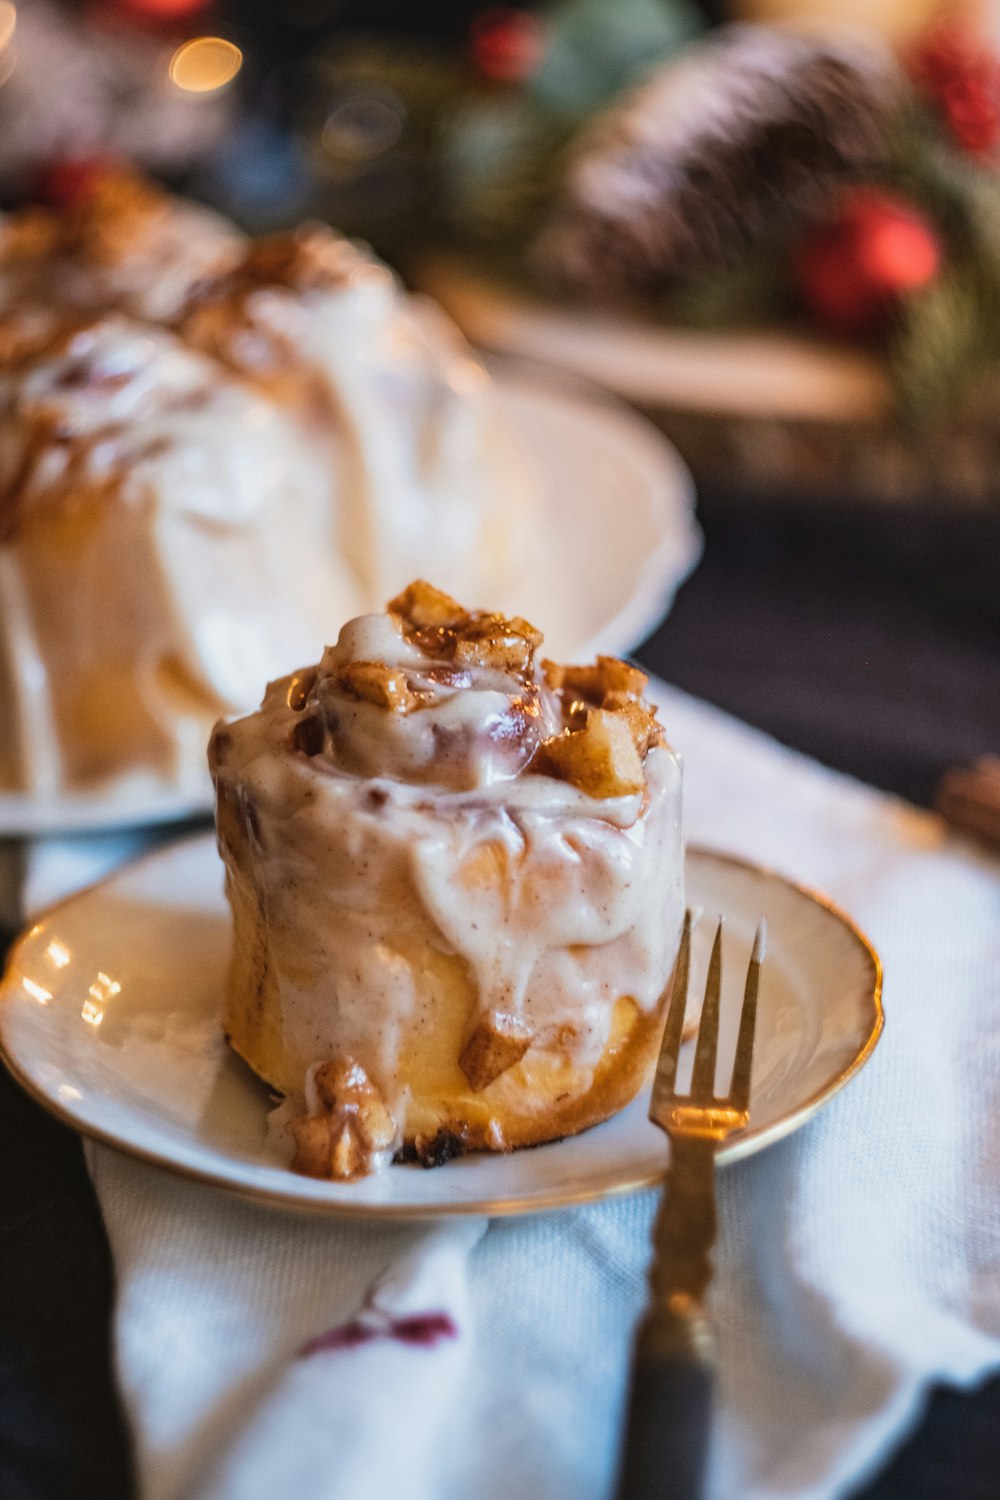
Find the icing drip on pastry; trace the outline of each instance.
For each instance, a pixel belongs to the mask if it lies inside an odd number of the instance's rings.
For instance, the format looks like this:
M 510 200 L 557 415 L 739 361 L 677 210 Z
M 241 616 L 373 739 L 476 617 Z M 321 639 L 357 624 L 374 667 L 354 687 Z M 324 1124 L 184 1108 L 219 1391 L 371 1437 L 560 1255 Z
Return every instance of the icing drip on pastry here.
M 627 1039 L 643 1036 L 654 1047 L 656 1016 L 674 957 L 683 906 L 679 765 L 642 694 L 643 673 L 606 657 L 587 669 L 536 663 L 538 632 L 521 620 L 465 610 L 427 585 L 413 585 L 382 614 L 352 620 L 317 666 L 270 685 L 260 712 L 216 729 L 210 755 L 219 798 L 219 836 L 238 930 L 226 1025 L 237 1049 L 275 1086 L 301 1098 L 304 1076 L 317 1062 L 352 1059 L 389 1110 L 405 1147 L 433 1158 L 453 1139 L 466 1149 L 498 1149 L 578 1129 L 596 1117 L 613 1059 L 629 1060 Z M 641 1081 L 644 1054 L 634 1042 L 632 1093 Z M 327 1151 L 326 1120 L 309 1127 Z
M 336 645 L 324 654 L 310 698 L 321 720 L 325 749 L 336 765 L 358 776 L 381 777 L 461 791 L 487 787 L 516 777 L 535 754 L 545 734 L 557 728 L 553 696 L 528 673 L 478 660 L 473 650 L 462 652 L 466 638 L 454 649 L 437 653 L 403 630 L 403 620 L 390 614 L 364 616 L 345 627 Z M 524 623 L 497 620 L 511 640 L 523 646 L 526 661 L 531 648 L 530 638 L 518 633 Z
M 114 314 L 67 332 L 0 378 L 0 779 L 48 796 L 62 785 L 123 783 L 127 775 L 151 784 L 198 785 L 204 774 L 204 742 L 217 716 L 254 702 L 262 673 L 278 674 L 314 648 L 338 599 L 356 599 L 328 544 L 328 475 L 303 446 L 283 413 L 167 333 Z
M 505 428 L 485 372 L 444 315 L 405 292 L 386 266 L 323 224 L 249 242 L 223 218 L 121 171 L 86 173 L 70 203 L 0 215 L 0 786 L 37 796 L 92 787 L 114 798 L 198 784 L 203 739 L 216 715 L 255 704 L 263 681 L 312 656 L 335 623 L 381 600 L 415 569 L 433 566 L 452 587 L 502 594 L 545 572 L 534 466 Z M 444 665 L 434 660 L 420 689 L 422 704 L 435 680 L 443 724 L 434 749 L 451 744 L 455 785 L 479 785 L 459 731 L 449 737 Z M 513 746 L 520 713 L 504 710 L 492 728 Z M 430 758 L 410 733 L 412 774 Z M 349 663 L 351 680 L 374 692 L 374 680 Z
M 86 317 L 114 309 L 157 323 L 176 319 L 195 285 L 208 276 L 218 275 L 241 254 L 242 235 L 221 216 L 203 206 L 175 198 L 123 170 L 99 173 L 82 198 L 62 212 L 40 207 L 26 209 L 0 222 L 0 349 L 6 358 L 16 350 L 37 347 L 69 315 Z

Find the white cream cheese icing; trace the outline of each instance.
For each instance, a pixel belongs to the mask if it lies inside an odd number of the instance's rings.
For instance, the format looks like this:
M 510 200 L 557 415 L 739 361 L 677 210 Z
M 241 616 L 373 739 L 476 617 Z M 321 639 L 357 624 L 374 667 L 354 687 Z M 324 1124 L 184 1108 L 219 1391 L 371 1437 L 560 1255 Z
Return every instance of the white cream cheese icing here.
M 656 1014 L 674 960 L 683 909 L 680 760 L 662 741 L 645 753 L 642 791 L 603 799 L 535 768 L 539 743 L 562 729 L 567 706 L 533 666 L 526 674 L 470 665 L 449 678 L 438 656 L 421 651 L 390 616 L 368 616 L 349 624 L 317 668 L 271 684 L 259 712 L 217 729 L 212 754 L 220 804 L 220 841 L 242 950 L 253 925 L 269 976 L 253 998 L 230 989 L 230 1006 L 255 1005 L 270 984 L 269 1040 L 252 1062 L 277 1087 L 301 1099 L 306 1073 L 317 1061 L 346 1055 L 363 1065 L 408 1140 L 433 1111 L 424 1078 L 412 1078 L 414 1055 L 448 1048 L 429 1070 L 457 1094 L 473 1095 L 456 1067 L 461 1047 L 485 1017 L 513 1017 L 531 1039 L 528 1054 L 561 1058 L 576 1094 L 585 1094 L 608 1052 L 616 1006 L 626 995 L 642 1017 Z M 554 1095 L 518 1090 L 513 1070 L 483 1092 L 496 1145 L 505 1143 L 505 1108 L 515 1112 L 522 1136 L 535 1117 L 542 1138 Z M 404 714 L 356 696 L 349 683 L 352 663 L 400 669 L 407 691 L 424 699 Z M 443 1018 L 442 995 L 449 992 L 458 1014 Z M 495 729 L 513 723 L 513 751 Z M 458 728 L 458 744 L 433 753 Z
M 0 217 L 0 319 L 17 329 L 28 343 L 36 343 L 70 314 L 85 317 L 117 310 L 151 323 L 165 323 L 177 318 L 196 284 L 239 259 L 245 239 L 231 222 L 207 207 L 163 193 L 126 173 L 110 172 L 98 177 L 79 203 L 60 213 L 40 208 Z
M 328 544 L 328 474 L 313 463 L 282 413 L 162 331 L 112 316 L 68 335 L 59 345 L 0 378 L 0 653 L 6 661 L 1 760 L 9 780 L 39 794 L 136 771 L 179 785 L 201 781 L 205 738 L 215 717 L 252 703 L 260 673 L 280 673 L 311 650 L 337 610 L 354 605 L 357 596 Z
M 256 243 L 239 267 L 193 297 L 184 326 L 185 336 L 236 366 L 246 376 L 289 395 L 289 370 L 299 369 L 298 403 L 325 435 L 339 478 L 338 542 L 373 606 L 417 573 L 430 573 L 448 588 L 486 597 L 502 592 L 523 554 L 538 484 L 534 470 L 505 427 L 494 404 L 491 381 L 454 325 L 427 299 L 406 295 L 388 268 L 325 226 L 309 224 L 296 233 Z
M 377 602 L 421 568 L 486 598 L 507 599 L 538 549 L 535 472 L 497 418 L 489 380 L 446 317 L 403 291 L 387 268 L 324 226 L 252 243 L 212 212 L 113 172 L 68 213 L 31 210 L 0 219 L 0 782 L 39 797 L 98 785 L 107 796 L 139 785 L 197 787 L 201 744 L 214 714 L 252 707 L 263 681 L 316 654 L 335 622 Z

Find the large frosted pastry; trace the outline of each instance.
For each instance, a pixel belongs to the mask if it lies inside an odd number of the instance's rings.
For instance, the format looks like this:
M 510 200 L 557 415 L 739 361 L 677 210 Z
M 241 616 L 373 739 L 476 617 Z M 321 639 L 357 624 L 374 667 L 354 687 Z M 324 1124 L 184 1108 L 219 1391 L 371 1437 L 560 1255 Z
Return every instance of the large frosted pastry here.
M 70 786 L 127 779 L 180 786 L 201 781 L 207 735 L 219 714 L 239 710 L 255 699 L 260 675 L 276 674 L 314 649 L 339 603 L 357 599 L 328 542 L 328 478 L 301 449 L 294 426 L 274 407 L 164 332 L 112 316 L 69 333 L 0 381 L 0 781 L 44 795 Z
M 113 172 L 66 211 L 28 210 L 0 221 L 0 787 L 38 796 L 99 788 L 103 794 L 139 780 L 149 791 L 202 785 L 204 736 L 218 714 L 253 708 L 262 682 L 312 658 L 342 619 L 378 603 L 420 569 L 432 569 L 452 587 L 508 598 L 537 549 L 534 473 L 497 417 L 489 381 L 447 319 L 406 296 L 387 268 L 322 226 L 250 243 L 215 214 Z
M 183 335 L 295 410 L 312 440 L 322 442 L 338 476 L 340 546 L 374 605 L 416 573 L 429 570 L 450 588 L 494 594 L 523 563 L 524 517 L 532 499 L 533 474 L 496 414 L 490 380 L 453 324 L 427 299 L 405 296 L 389 268 L 324 225 L 314 224 L 252 243 L 236 268 L 196 290 L 183 321 Z
M 427 584 L 415 584 L 380 613 L 350 621 L 316 667 L 273 682 L 258 712 L 216 728 L 209 749 L 218 802 L 218 831 L 235 931 L 224 1023 L 231 1044 L 264 1080 L 293 1101 L 296 1170 L 348 1179 L 399 1153 L 432 1163 L 463 1150 L 503 1150 L 547 1141 L 587 1128 L 622 1107 L 649 1078 L 662 1025 L 662 1000 L 676 955 L 683 910 L 680 765 L 642 694 L 647 680 L 637 669 L 609 658 L 575 669 L 535 660 L 541 637 L 526 621 L 464 609 Z
M 118 310 L 147 321 L 162 323 L 178 318 L 194 287 L 207 277 L 220 274 L 242 254 L 243 236 L 222 216 L 198 204 L 170 196 L 128 172 L 108 171 L 96 175 L 79 198 L 61 212 L 39 206 L 0 218 L 0 353 L 4 358 L 44 343 L 67 320 Z

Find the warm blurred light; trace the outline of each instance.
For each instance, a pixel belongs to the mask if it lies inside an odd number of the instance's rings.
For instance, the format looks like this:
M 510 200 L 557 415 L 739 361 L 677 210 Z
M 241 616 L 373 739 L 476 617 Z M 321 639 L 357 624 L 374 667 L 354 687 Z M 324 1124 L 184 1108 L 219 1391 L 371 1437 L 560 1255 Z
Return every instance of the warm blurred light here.
M 102 971 L 98 971 L 97 981 L 89 987 L 89 994 L 96 1000 L 102 1002 L 119 994 L 122 988 L 120 982 L 112 979 Z
M 58 968 L 65 968 L 70 963 L 70 954 L 65 945 L 57 940 L 51 940 L 46 950 L 47 955 L 53 964 Z
M 24 990 L 33 998 L 41 1004 L 47 1004 L 52 998 L 52 992 L 46 989 L 28 977 L 23 977 L 22 982 Z
M 0 50 L 5 49 L 13 39 L 17 23 L 17 13 L 15 5 L 9 0 L 0 0 Z
M 94 1001 L 89 1000 L 84 1003 L 81 1012 L 81 1017 L 86 1023 L 96 1027 L 102 1023 L 103 1019 L 103 1011 Z
M 133 12 L 158 19 L 174 19 L 190 16 L 205 8 L 209 0 L 125 0 L 126 7 Z
M 7 82 L 14 70 L 17 62 L 17 49 L 13 42 L 17 26 L 17 9 L 11 0 L 0 0 L 0 86 Z
M 236 45 L 220 37 L 205 36 L 193 39 L 180 46 L 173 55 L 168 66 L 168 76 L 175 87 L 187 93 L 203 94 L 216 92 L 230 83 L 241 70 L 244 55 Z

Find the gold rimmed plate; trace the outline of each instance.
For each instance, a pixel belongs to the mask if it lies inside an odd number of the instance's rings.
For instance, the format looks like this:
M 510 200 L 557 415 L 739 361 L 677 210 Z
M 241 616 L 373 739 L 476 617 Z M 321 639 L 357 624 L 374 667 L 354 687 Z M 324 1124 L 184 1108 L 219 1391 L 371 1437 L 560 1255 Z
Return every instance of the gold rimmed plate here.
M 231 929 L 213 837 L 200 835 L 153 853 L 45 914 L 14 948 L 0 991 L 0 1042 L 7 1067 L 43 1106 L 82 1133 L 157 1165 L 278 1206 L 352 1216 L 417 1217 L 462 1213 L 516 1214 L 560 1207 L 650 1185 L 663 1175 L 663 1138 L 647 1119 L 644 1095 L 615 1118 L 577 1137 L 505 1156 L 470 1155 L 433 1170 L 399 1165 L 355 1184 L 329 1184 L 295 1176 L 283 1166 L 266 1133 L 270 1096 L 221 1041 L 219 1014 Z M 740 1007 L 725 985 L 741 983 L 758 919 L 768 919 L 768 953 L 761 989 L 750 1128 L 727 1141 L 719 1160 L 732 1161 L 761 1149 L 803 1125 L 870 1057 L 882 1029 L 881 968 L 876 952 L 847 916 L 826 899 L 751 864 L 704 850 L 688 851 L 688 904 L 725 917 L 723 1011 L 731 1021 Z M 713 924 L 706 919 L 695 934 L 692 988 L 697 993 Z M 720 1050 L 723 1064 L 735 1042 L 723 1023 Z

